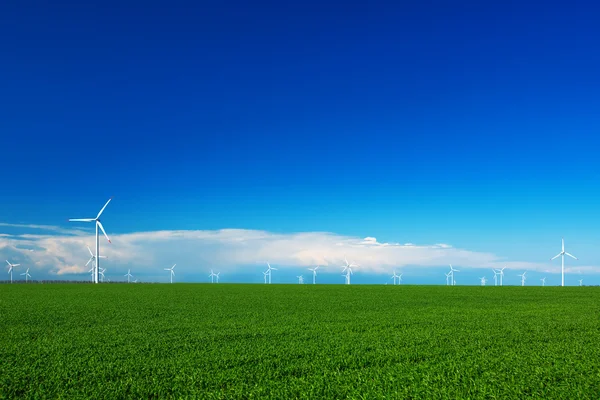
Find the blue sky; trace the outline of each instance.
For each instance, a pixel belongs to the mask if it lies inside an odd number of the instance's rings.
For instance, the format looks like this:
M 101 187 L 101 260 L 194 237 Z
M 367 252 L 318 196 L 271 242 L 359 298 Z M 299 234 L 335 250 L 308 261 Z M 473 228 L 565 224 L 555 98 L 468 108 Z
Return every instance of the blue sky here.
M 69 270 L 77 277 L 80 260 L 74 255 L 38 260 L 16 250 L 15 241 L 30 233 L 43 236 L 26 240 L 46 242 L 46 251 L 77 251 L 47 244 L 46 240 L 65 241 L 72 235 L 53 228 L 76 229 L 65 222 L 67 218 L 93 216 L 110 196 L 115 196 L 103 219 L 120 257 L 106 263 L 120 273 L 127 264 L 147 269 L 149 280 L 178 254 L 183 277 L 198 281 L 209 265 L 220 265 L 210 255 L 223 253 L 201 243 L 205 258 L 197 261 L 192 245 L 184 258 L 179 243 L 137 266 L 133 261 L 145 247 L 118 249 L 119 241 L 139 232 L 241 230 L 240 239 L 257 231 L 296 240 L 296 233 L 326 232 L 341 237 L 349 253 L 362 238 L 375 237 L 378 243 L 412 243 L 423 247 L 445 244 L 472 254 L 469 260 L 447 253 L 448 262 L 428 255 L 414 260 L 401 253 L 387 259 L 374 257 L 370 249 L 354 255 L 365 270 L 356 277 L 357 284 L 397 265 L 423 283 L 434 283 L 452 259 L 463 263 L 467 282 L 476 282 L 478 265 L 494 262 L 479 255 L 492 253 L 497 261 L 514 263 L 515 283 L 524 267 L 557 268 L 548 259 L 560 250 L 560 236 L 566 236 L 568 250 L 577 255 L 587 283 L 600 284 L 599 213 L 597 134 L 600 129 L 600 70 L 598 6 L 587 3 L 481 2 L 438 2 L 412 4 L 315 2 L 220 2 L 112 2 L 0 4 L 1 54 L 0 145 L 3 150 L 0 223 L 46 226 L 50 229 L 4 226 L 0 232 L 10 235 L 0 247 L 0 256 L 32 263 L 40 276 Z M 318 262 L 317 252 L 329 251 L 332 265 L 340 264 L 341 253 L 304 242 L 292 248 L 315 252 L 310 258 L 284 254 L 281 248 L 251 254 L 252 263 L 227 258 L 220 266 L 239 276 L 261 276 L 257 262 L 280 260 L 283 280 L 292 280 L 302 263 Z

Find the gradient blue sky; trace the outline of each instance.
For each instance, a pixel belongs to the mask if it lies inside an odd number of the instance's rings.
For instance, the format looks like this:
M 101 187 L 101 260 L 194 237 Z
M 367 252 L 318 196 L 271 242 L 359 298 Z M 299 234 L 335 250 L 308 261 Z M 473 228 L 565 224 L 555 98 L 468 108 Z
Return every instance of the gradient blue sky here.
M 1 43 L 0 146 L 3 150 L 0 221 L 6 224 L 36 224 L 71 229 L 65 218 L 93 216 L 109 196 L 115 196 L 103 220 L 110 235 L 169 230 L 212 230 L 235 228 L 289 235 L 298 232 L 330 232 L 348 238 L 376 237 L 379 243 L 446 244 L 473 252 L 493 254 L 504 261 L 561 265 L 548 259 L 559 251 L 561 235 L 567 239 L 567 249 L 578 256 L 588 283 L 600 283 L 595 271 L 600 271 L 599 153 L 597 135 L 600 130 L 600 51 L 600 7 L 589 2 L 476 2 L 436 1 L 393 4 L 389 2 L 140 2 L 8 2 L 0 4 Z M 420 282 L 435 282 L 446 262 L 426 273 L 416 264 L 402 269 L 422 275 Z M 0 257 L 25 257 L 8 244 L 0 247 Z M 30 233 L 29 228 L 4 226 L 4 233 L 17 236 Z M 56 266 L 39 263 L 40 275 Z M 206 269 L 204 265 L 188 265 L 191 281 L 195 268 Z M 257 272 L 247 266 L 239 274 Z M 297 275 L 292 267 L 281 274 Z M 162 259 L 151 268 L 163 269 Z M 111 268 L 121 271 L 124 265 L 116 263 Z

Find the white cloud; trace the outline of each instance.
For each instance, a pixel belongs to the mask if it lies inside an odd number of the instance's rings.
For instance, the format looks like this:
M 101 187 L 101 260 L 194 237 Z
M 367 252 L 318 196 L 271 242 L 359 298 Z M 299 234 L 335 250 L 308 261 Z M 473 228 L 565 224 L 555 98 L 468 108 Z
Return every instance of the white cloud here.
M 375 237 L 358 238 L 323 232 L 277 233 L 255 230 L 233 229 L 216 230 L 186 230 L 142 232 L 112 235 L 112 245 L 101 238 L 101 254 L 108 257 L 104 265 L 118 271 L 134 268 L 161 275 L 163 268 L 176 263 L 179 274 L 202 272 L 209 268 L 218 268 L 222 271 L 254 271 L 257 266 L 264 265 L 267 261 L 282 268 L 293 268 L 317 265 L 340 267 L 344 257 L 361 266 L 355 270 L 372 273 L 388 273 L 391 267 L 409 267 L 419 269 L 446 266 L 450 263 L 461 268 L 493 268 L 506 267 L 513 270 L 560 272 L 560 265 L 503 260 L 495 254 L 456 248 L 446 244 L 421 245 L 378 242 Z M 84 265 L 90 257 L 85 245 L 94 247 L 94 234 L 71 230 L 67 236 L 65 228 L 38 226 L 34 229 L 50 231 L 56 234 L 0 235 L 0 257 L 31 266 L 33 272 L 50 275 L 86 274 L 89 268 Z M 600 272 L 600 268 L 592 265 L 566 269 L 572 271 Z

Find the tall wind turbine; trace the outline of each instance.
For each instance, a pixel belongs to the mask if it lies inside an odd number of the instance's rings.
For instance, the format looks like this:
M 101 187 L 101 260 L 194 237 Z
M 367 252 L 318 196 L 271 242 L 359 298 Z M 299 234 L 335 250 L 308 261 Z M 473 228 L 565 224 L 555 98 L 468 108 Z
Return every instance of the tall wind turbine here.
M 102 208 L 98 214 L 96 218 L 74 219 L 70 219 L 67 221 L 74 222 L 95 222 L 96 232 L 95 236 L 96 242 L 96 246 L 95 279 L 95 283 L 98 283 L 99 273 L 99 238 L 98 229 L 99 227 L 110 244 L 111 242 L 105 231 L 101 222 L 100 217 L 105 209 L 112 199 L 112 196 L 105 204 Z
M 220 272 L 219 272 L 215 274 L 216 282 L 218 285 L 219 281 L 219 276 Z
M 263 272 L 264 278 L 264 283 L 267 284 L 267 282 L 268 272 Z
M 104 282 L 104 277 L 105 279 L 104 272 L 106 272 L 106 269 L 104 268 L 100 268 L 98 272 L 101 276 L 102 278 L 102 282 Z
M 313 272 L 313 284 L 316 284 L 316 277 L 317 273 L 316 272 L 319 267 L 319 266 L 314 267 L 316 268 L 309 268 L 309 270 Z
M 481 286 L 485 286 L 486 284 L 486 278 L 484 277 L 482 277 L 480 278 Z
M 24 275 L 26 279 L 26 284 L 28 281 L 28 277 L 32 277 L 31 276 L 29 273 L 29 269 L 28 267 L 25 273 L 21 273 L 20 275 Z
M 299 284 L 303 284 L 304 283 L 303 276 L 301 275 L 296 277 L 298 278 L 298 282 Z
M 130 282 L 130 278 L 133 277 L 130 273 L 130 269 L 129 269 L 127 274 L 123 275 L 126 277 L 127 277 L 128 281 L 129 284 Z
M 87 267 L 90 263 L 91 262 L 95 262 L 96 258 L 96 256 L 94 255 L 89 247 L 90 246 L 86 246 L 89 252 L 91 257 L 85 265 Z M 96 263 L 92 264 L 92 270 L 87 272 L 92 272 L 92 281 L 94 281 L 94 272 L 95 264 Z M 101 256 L 98 258 L 106 258 L 106 256 Z
M 13 269 L 16 267 L 20 266 L 20 264 L 11 264 L 7 259 L 6 261 L 9 266 L 8 274 L 9 273 L 11 277 L 11 284 L 13 281 Z
M 453 268 L 451 264 L 449 264 L 450 268 L 450 273 L 449 271 L 451 278 L 451 285 L 455 285 L 454 272 L 460 272 L 460 271 Z
M 449 272 L 445 274 L 446 278 L 446 285 L 450 285 L 449 280 L 451 276 L 451 272 Z
M 519 274 L 517 275 L 521 277 L 521 286 L 525 286 L 524 285 L 526 278 L 526 270 L 523 274 Z
M 164 268 L 164 270 L 170 271 L 170 283 L 173 283 L 173 276 L 175 275 L 174 273 L 174 269 L 176 265 L 175 263 L 171 268 Z
M 211 283 L 214 283 L 214 278 L 218 275 L 214 274 L 214 273 L 212 269 L 210 270 L 211 272 L 209 276 L 211 279 Z
M 542 282 L 542 286 L 546 286 L 545 285 L 546 278 L 545 277 L 540 279 Z
M 401 272 L 398 276 L 398 285 L 401 285 L 402 279 L 403 272 L 402 274 Z
M 561 256 L 561 286 L 564 286 L 564 256 L 566 255 L 576 260 L 578 260 L 576 257 L 567 252 L 565 252 L 564 245 L 564 238 L 561 239 L 562 243 L 562 249 L 560 253 L 552 258 L 551 260 L 553 260 L 560 256 Z
M 343 267 L 343 271 L 341 272 L 345 272 L 346 282 L 346 284 L 350 285 L 350 277 L 353 273 L 352 271 L 352 267 L 358 267 L 358 265 L 351 263 L 348 262 L 346 256 L 344 256 L 344 260 L 346 264 L 345 266 L 341 266 Z
M 583 279 L 580 279 L 579 282 L 579 286 L 582 286 Z
M 268 283 L 271 284 L 272 269 L 273 270 L 277 270 L 277 268 L 275 268 L 271 267 L 269 263 L 267 261 L 268 269 L 266 272 L 268 275 Z
M 498 281 L 498 277 L 499 271 L 495 269 L 492 269 L 492 270 L 494 274 L 494 286 L 497 286 Z
M 394 270 L 393 275 L 391 277 L 393 280 L 393 285 L 396 285 L 396 280 L 399 276 L 396 274 L 396 270 Z

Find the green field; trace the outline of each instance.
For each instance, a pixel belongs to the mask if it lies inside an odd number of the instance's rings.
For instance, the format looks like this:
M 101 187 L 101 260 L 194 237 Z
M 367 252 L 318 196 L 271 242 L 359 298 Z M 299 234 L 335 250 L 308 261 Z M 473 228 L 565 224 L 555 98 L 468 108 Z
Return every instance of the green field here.
M 0 285 L 0 398 L 264 398 L 283 399 L 306 398 L 415 398 L 534 398 L 552 399 L 600 398 L 600 287 L 500 287 L 291 285 L 161 284 L 61 285 Z

